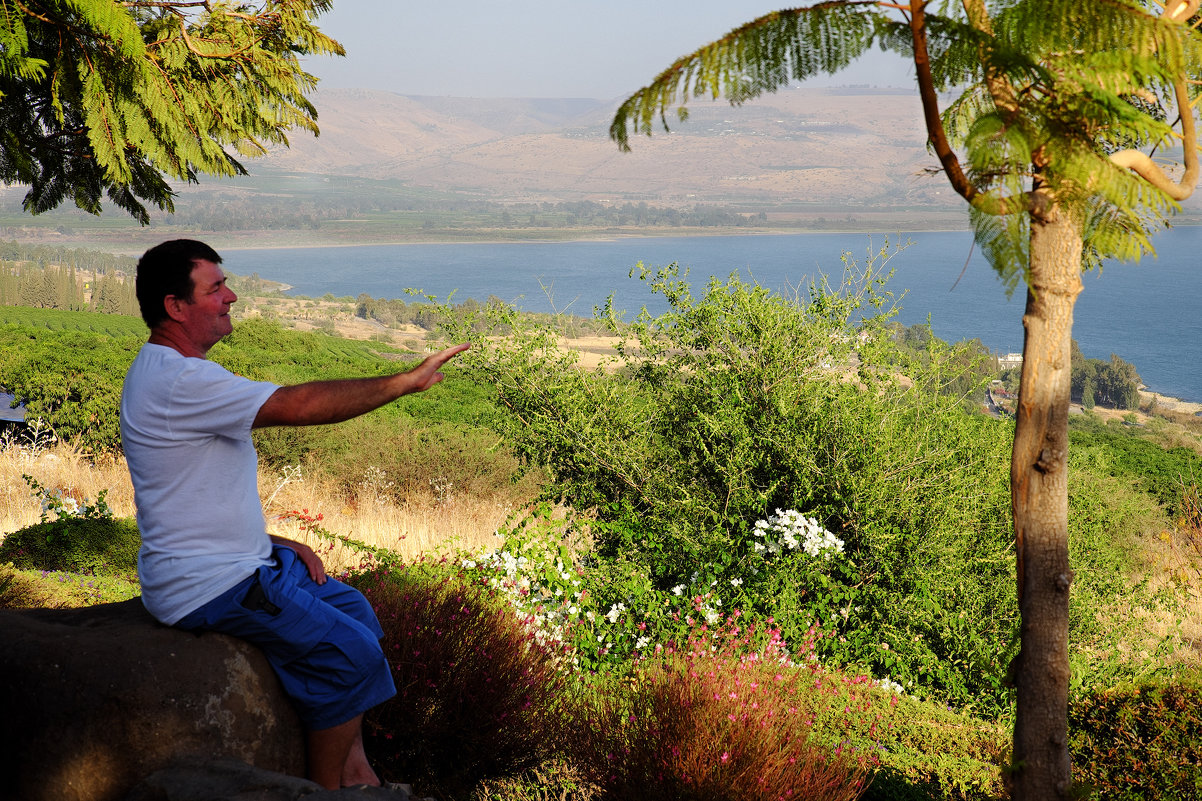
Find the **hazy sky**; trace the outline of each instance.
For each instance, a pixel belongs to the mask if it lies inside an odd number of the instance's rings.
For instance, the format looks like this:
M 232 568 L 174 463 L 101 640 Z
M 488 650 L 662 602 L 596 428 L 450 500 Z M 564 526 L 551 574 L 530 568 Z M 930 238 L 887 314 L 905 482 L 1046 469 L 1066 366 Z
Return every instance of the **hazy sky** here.
M 311 59 L 307 68 L 322 79 L 322 87 L 383 89 L 409 95 L 442 95 L 468 97 L 580 97 L 608 100 L 625 96 L 642 86 L 679 57 L 764 14 L 797 3 L 775 4 L 761 0 L 531 0 L 434 2 L 406 0 L 335 0 L 333 10 L 319 19 L 319 27 L 346 47 L 347 57 Z M 877 55 L 865 58 L 837 77 L 820 79 L 815 85 L 865 83 L 883 86 L 912 86 L 912 73 L 902 61 Z

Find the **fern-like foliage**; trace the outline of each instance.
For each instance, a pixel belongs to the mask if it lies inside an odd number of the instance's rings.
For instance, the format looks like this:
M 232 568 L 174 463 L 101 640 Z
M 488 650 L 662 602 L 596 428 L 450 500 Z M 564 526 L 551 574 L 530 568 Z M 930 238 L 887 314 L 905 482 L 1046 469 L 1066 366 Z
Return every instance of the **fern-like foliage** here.
M 71 200 L 80 208 L 98 214 L 104 197 L 145 223 L 149 221 L 148 205 L 172 209 L 172 181 L 195 181 L 200 174 L 232 175 L 246 172 L 238 157 L 262 155 L 269 144 L 287 144 L 287 132 L 294 127 L 316 132 L 316 111 L 306 97 L 317 81 L 302 68 L 302 55 L 343 53 L 341 46 L 315 28 L 314 19 L 330 7 L 330 0 L 264 0 L 237 4 L 180 0 L 27 0 L 21 4 L 0 0 L 0 180 L 29 185 L 24 207 L 35 214 Z
M 693 97 L 726 97 L 734 105 L 766 93 L 774 92 L 792 80 L 801 80 L 822 73 L 836 73 L 864 53 L 876 39 L 877 28 L 888 20 L 869 0 L 837 0 L 808 7 L 773 12 L 750 22 L 692 54 L 679 59 L 652 82 L 625 101 L 618 110 L 609 133 L 622 149 L 629 150 L 629 128 L 650 135 L 657 118 L 668 131 L 666 111 L 675 104 L 680 119 L 687 119 L 686 103 Z
M 958 188 L 969 202 L 976 239 L 1011 290 L 1027 268 L 1030 219 L 1050 202 L 1076 217 L 1086 234 L 1083 267 L 1094 266 L 1104 258 L 1136 259 L 1152 250 L 1150 236 L 1179 206 L 1167 193 L 1109 159 L 1112 152 L 1129 147 L 1158 152 L 1199 146 L 1195 141 L 1182 143 L 1170 123 L 1178 86 L 1202 70 L 1202 38 L 1193 27 L 1163 19 L 1130 0 L 1002 0 L 928 3 L 920 21 L 934 89 L 958 94 L 942 113 L 942 125 L 953 154 L 939 153 L 946 167 L 948 156 L 962 166 L 967 183 Z M 657 119 L 667 130 L 667 113 L 672 109 L 684 120 L 691 97 L 726 97 L 733 105 L 818 73 L 836 73 L 873 45 L 912 56 L 914 47 L 909 14 L 899 15 L 894 4 L 844 0 L 768 14 L 679 60 L 620 106 L 611 125 L 611 138 L 628 150 L 630 131 L 651 134 Z
M 1141 96 L 1164 100 L 1199 48 L 1194 30 L 1154 17 L 1135 4 L 1112 0 L 1084 5 L 1063 0 L 1027 0 L 1004 5 L 991 18 L 993 45 L 982 51 L 980 80 L 968 88 L 948 119 L 948 129 L 958 134 L 953 141 L 963 148 L 972 179 L 984 198 L 973 205 L 982 212 L 1028 195 L 1037 179 L 1059 206 L 1078 216 L 1086 235 L 1082 266 L 1089 268 L 1109 257 L 1136 259 L 1152 250 L 1150 235 L 1179 205 L 1143 179 L 1111 162 L 1108 154 L 1121 147 L 1165 145 L 1174 135 L 1157 103 L 1138 102 Z M 1027 264 L 1025 243 L 1029 227 L 1020 219 L 990 221 L 986 213 L 973 215 L 975 236 L 1008 286 L 1013 289 Z M 1002 75 L 1018 104 L 1013 108 L 994 108 L 985 80 L 989 70 Z M 1038 211 L 1029 207 L 1010 214 L 1019 218 Z M 1011 63 L 1024 64 L 1022 72 L 1010 68 Z

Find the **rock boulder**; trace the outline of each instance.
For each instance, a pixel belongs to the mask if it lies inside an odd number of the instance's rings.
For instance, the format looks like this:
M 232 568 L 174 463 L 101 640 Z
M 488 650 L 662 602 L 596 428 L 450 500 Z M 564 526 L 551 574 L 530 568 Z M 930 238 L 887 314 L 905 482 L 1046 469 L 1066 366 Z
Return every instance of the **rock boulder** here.
M 313 782 L 257 768 L 230 759 L 208 760 L 184 759 L 166 768 L 157 771 L 138 784 L 123 801 L 361 801 L 413 801 L 409 785 L 393 785 L 389 787 L 361 787 L 326 790 Z
M 0 777 L 0 798 L 24 801 L 119 801 L 143 778 L 182 758 L 238 760 L 258 768 L 296 776 L 304 776 L 304 736 L 300 723 L 264 657 L 254 646 L 217 633 L 191 634 L 158 624 L 136 598 L 127 602 L 74 609 L 0 610 Z

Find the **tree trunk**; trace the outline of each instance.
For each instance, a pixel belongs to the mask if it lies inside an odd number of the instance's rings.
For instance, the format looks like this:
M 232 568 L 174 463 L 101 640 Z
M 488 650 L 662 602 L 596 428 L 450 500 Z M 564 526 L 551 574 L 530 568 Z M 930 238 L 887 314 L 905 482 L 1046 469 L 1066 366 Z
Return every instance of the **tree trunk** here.
M 1073 306 L 1082 288 L 1081 275 L 1082 232 L 1078 224 L 1055 206 L 1031 224 L 1027 304 L 1023 319 L 1025 338 L 1016 428 L 1011 467 L 1011 491 L 1016 543 L 1022 645 L 1014 667 L 1017 701 L 1011 786 L 1014 801 L 1050 801 L 1070 798 L 1071 773 L 1067 742 L 1069 590 L 1073 575 L 1068 563 L 1067 426 L 1071 384 L 1070 350 Z

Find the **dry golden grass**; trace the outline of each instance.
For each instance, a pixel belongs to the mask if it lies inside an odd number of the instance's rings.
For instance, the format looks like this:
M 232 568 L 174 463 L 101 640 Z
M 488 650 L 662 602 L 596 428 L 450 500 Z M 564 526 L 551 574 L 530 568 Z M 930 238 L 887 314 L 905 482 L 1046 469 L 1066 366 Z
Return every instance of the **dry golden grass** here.
M 363 490 L 354 498 L 337 492 L 334 482 L 295 476 L 287 482 L 282 475 L 261 471 L 259 482 L 270 532 L 325 548 L 327 543 L 304 532 L 287 512 L 305 510 L 313 517 L 321 513 L 323 529 L 378 547 L 389 548 L 407 558 L 442 552 L 458 547 L 475 551 L 492 547 L 493 533 L 516 508 L 492 498 L 478 498 L 450 493 L 413 498 L 402 504 L 383 494 Z M 14 446 L 0 450 L 0 537 L 40 521 L 43 506 L 22 476 L 29 475 L 41 485 L 79 502 L 94 502 L 101 491 L 106 491 L 106 501 L 117 517 L 132 517 L 135 512 L 132 487 L 124 460 L 116 457 L 92 462 L 70 446 L 60 444 L 34 453 Z M 358 557 L 340 546 L 326 557 L 332 570 L 357 563 Z
M 22 475 L 28 475 L 49 490 L 61 492 L 64 498 L 71 498 L 79 502 L 86 500 L 94 502 L 102 491 L 106 491 L 106 501 L 117 517 L 134 515 L 133 492 L 124 460 L 108 459 L 92 462 L 73 448 L 61 444 L 34 452 L 26 448 L 11 446 L 0 451 L 0 536 L 39 522 L 43 511 L 40 499 L 35 497 Z

